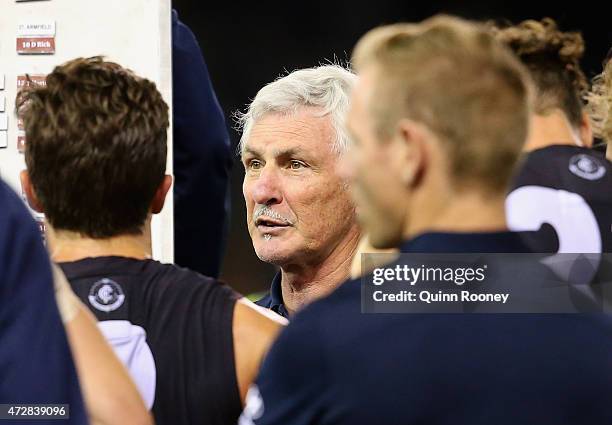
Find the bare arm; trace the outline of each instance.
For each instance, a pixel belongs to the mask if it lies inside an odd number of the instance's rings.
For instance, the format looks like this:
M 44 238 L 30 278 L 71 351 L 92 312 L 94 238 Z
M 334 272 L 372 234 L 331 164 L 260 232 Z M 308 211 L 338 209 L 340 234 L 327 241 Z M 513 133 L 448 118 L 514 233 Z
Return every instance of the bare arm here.
M 280 331 L 288 322 L 280 316 L 268 310 L 262 308 L 243 298 L 236 303 L 233 319 L 233 328 L 234 350 L 237 378 L 241 401 L 244 405 L 247 391 L 257 375 L 262 361 Z
M 61 271 L 54 265 L 54 278 L 56 286 L 56 297 L 76 366 L 87 410 L 92 424 L 101 425 L 117 425 L 121 424 L 150 425 L 154 423 L 126 369 L 116 356 L 97 327 L 95 318 L 73 293 Z

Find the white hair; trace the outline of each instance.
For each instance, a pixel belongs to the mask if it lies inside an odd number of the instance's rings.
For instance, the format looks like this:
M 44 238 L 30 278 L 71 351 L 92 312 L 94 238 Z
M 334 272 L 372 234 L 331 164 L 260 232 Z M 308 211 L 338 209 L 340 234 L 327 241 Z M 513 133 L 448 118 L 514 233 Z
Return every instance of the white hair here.
M 344 153 L 349 145 L 348 135 L 344 127 L 345 116 L 348 109 L 350 92 L 356 80 L 356 74 L 339 65 L 323 65 L 316 67 L 297 70 L 266 85 L 259 91 L 249 106 L 246 113 L 236 113 L 238 128 L 242 133 L 238 149 L 241 154 L 244 152 L 245 144 L 254 123 L 267 114 L 272 113 L 289 114 L 296 113 L 300 107 L 316 107 L 322 110 L 318 116 L 330 115 L 332 126 L 335 132 L 335 139 L 332 145 L 332 151 L 338 154 Z

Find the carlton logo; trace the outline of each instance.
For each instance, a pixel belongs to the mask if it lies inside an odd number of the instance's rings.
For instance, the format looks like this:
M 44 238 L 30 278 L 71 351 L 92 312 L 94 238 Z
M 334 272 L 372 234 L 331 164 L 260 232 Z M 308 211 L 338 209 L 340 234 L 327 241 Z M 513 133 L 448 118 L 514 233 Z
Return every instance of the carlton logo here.
M 605 166 L 597 159 L 591 156 L 584 154 L 578 154 L 571 157 L 569 165 L 569 170 L 574 174 L 582 178 L 589 180 L 597 180 L 603 177 L 606 173 Z
M 116 310 L 124 303 L 125 295 L 120 285 L 114 281 L 106 278 L 105 278 L 94 283 L 91 288 L 89 293 L 88 300 L 93 307 L 100 311 L 108 313 Z

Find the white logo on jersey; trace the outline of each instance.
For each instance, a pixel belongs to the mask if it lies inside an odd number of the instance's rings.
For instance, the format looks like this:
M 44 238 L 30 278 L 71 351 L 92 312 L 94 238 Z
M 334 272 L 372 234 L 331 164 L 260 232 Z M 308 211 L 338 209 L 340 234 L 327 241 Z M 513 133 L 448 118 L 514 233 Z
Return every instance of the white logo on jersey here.
M 569 163 L 569 171 L 582 178 L 593 181 L 602 178 L 606 173 L 605 166 L 599 162 L 596 158 L 585 154 L 578 154 L 571 157 Z
M 109 279 L 105 278 L 94 283 L 91 288 L 88 297 L 90 304 L 95 308 L 100 311 L 108 313 L 117 309 L 124 303 L 125 297 L 123 290 L 119 284 Z
M 257 385 L 252 385 L 249 389 L 247 393 L 245 402 L 245 406 L 244 410 L 239 419 L 238 425 L 254 425 L 253 421 L 259 419 L 263 415 L 264 411 L 264 406 L 263 399 Z
M 146 331 L 141 327 L 133 324 L 126 320 L 110 320 L 97 322 L 100 330 L 113 349 L 117 356 L 125 366 L 138 389 L 147 408 L 151 409 L 154 403 L 156 386 L 156 368 L 154 358 L 150 348 L 146 341 Z

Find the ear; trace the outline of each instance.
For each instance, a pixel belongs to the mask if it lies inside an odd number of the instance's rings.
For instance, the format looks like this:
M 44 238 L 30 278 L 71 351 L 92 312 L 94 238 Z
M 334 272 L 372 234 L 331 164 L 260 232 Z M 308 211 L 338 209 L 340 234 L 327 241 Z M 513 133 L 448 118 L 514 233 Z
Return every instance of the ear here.
M 20 173 L 20 178 L 22 189 L 26 196 L 27 201 L 30 207 L 34 210 L 39 213 L 44 213 L 43 209 L 36 195 L 33 187 L 30 180 L 28 171 L 23 169 Z
M 579 136 L 583 146 L 588 147 L 592 147 L 593 141 L 593 134 L 591 122 L 589 117 L 587 113 L 583 111 L 582 116 L 581 122 L 579 130 Z
M 401 162 L 401 172 L 400 177 L 405 185 L 411 187 L 418 185 L 427 169 L 428 160 L 429 156 L 428 151 L 428 144 L 432 136 L 430 131 L 422 124 L 406 119 L 401 119 L 398 124 L 398 141 L 400 145 L 398 149 L 398 158 Z
M 165 202 L 166 196 L 172 185 L 173 179 L 171 175 L 165 175 L 163 181 L 155 192 L 151 206 L 151 211 L 154 215 L 160 213 L 163 208 Z

